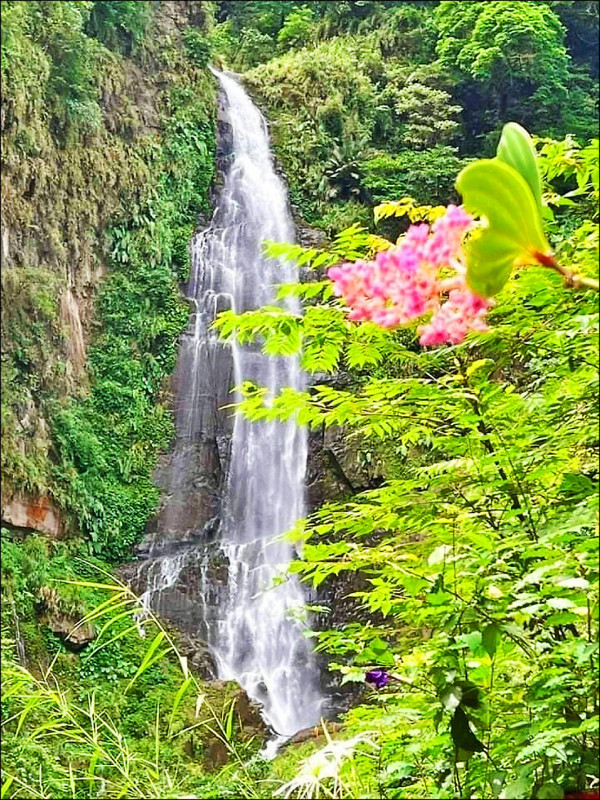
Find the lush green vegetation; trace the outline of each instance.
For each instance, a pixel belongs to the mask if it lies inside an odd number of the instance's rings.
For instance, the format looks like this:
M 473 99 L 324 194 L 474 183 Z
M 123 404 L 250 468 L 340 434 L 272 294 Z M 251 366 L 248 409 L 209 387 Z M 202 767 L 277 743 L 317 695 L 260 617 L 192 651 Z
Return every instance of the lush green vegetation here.
M 303 559 L 294 566 L 317 586 L 350 571 L 363 574 L 368 587 L 357 595 L 370 621 L 317 632 L 317 643 L 346 681 L 360 681 L 375 664 L 388 671 L 389 683 L 368 695 L 346 715 L 342 736 L 288 751 L 269 767 L 236 734 L 232 705 L 213 711 L 223 692 L 208 698 L 207 718 L 197 722 L 196 696 L 205 693 L 157 619 L 146 620 L 154 635 L 149 647 L 132 635 L 136 599 L 124 586 L 97 584 L 103 563 L 77 560 L 74 549 L 29 538 L 23 545 L 10 536 L 3 565 L 6 629 L 19 606 L 28 643 L 44 638 L 39 654 L 57 654 L 52 673 L 33 674 L 15 665 L 12 641 L 5 646 L 6 792 L 9 796 L 93 796 L 99 785 L 111 796 L 176 796 L 192 791 L 196 797 L 317 797 L 576 797 L 598 777 L 597 406 L 597 298 L 560 285 L 559 276 L 540 265 L 515 272 L 500 292 L 489 330 L 451 348 L 418 351 L 411 330 L 387 333 L 370 323 L 350 324 L 326 280 L 281 288 L 313 299 L 304 316 L 260 311 L 221 317 L 222 333 L 245 339 L 263 335 L 268 352 L 292 352 L 303 342 L 305 368 L 313 372 L 335 372 L 342 360 L 357 374 L 357 388 L 343 391 L 324 384 L 300 395 L 288 390 L 267 407 L 254 386 L 243 406 L 252 419 L 296 416 L 304 425 L 342 425 L 365 444 L 369 460 L 386 480 L 383 486 L 320 509 L 297 533 L 304 539 Z M 597 145 L 581 150 L 568 141 L 538 143 L 544 186 L 546 228 L 558 260 L 590 278 L 597 274 L 598 223 L 588 217 L 598 200 Z M 36 613 L 67 613 L 103 625 L 97 640 L 81 657 L 68 653 L 60 640 L 35 625 Z M 331 252 L 273 245 L 272 251 L 318 267 L 385 247 L 382 240 L 355 228 L 339 236 Z M 230 754 L 231 762 L 214 778 L 188 766 L 189 735 L 200 728 L 217 737 Z M 403 204 L 412 219 L 429 218 L 434 209 Z M 79 688 L 76 701 L 60 688 L 70 681 Z M 201 735 L 197 752 L 213 752 Z M 379 213 L 402 213 L 399 203 Z
M 94 551 L 112 560 L 127 558 L 159 499 L 150 478 L 157 456 L 173 438 L 171 417 L 163 402 L 165 379 L 173 372 L 179 335 L 187 323 L 188 309 L 180 299 L 177 284 L 188 276 L 190 240 L 200 213 L 206 213 L 214 160 L 214 81 L 198 61 L 198 46 L 207 43 L 211 17 L 199 17 L 177 43 L 162 31 L 160 13 L 152 13 L 152 4 L 127 2 L 9 2 L 3 5 L 2 61 L 4 140 L 6 144 L 6 226 L 41 225 L 39 254 L 27 239 L 18 243 L 12 260 L 20 267 L 3 274 L 2 469 L 5 489 L 48 495 L 67 516 L 72 530 L 84 533 Z M 78 296 L 77 321 L 84 327 L 78 359 L 68 349 L 78 332 L 61 304 L 67 296 Z M 133 87 L 130 79 L 152 65 L 156 75 Z M 108 271 L 100 286 L 85 262 Z M 92 313 L 83 319 L 90 290 L 95 295 Z M 148 108 L 147 94 L 156 98 Z
M 493 151 L 502 125 L 512 118 L 539 136 L 562 138 L 567 132 L 586 140 L 597 132 L 598 65 L 588 32 L 597 28 L 598 3 L 544 3 L 392 2 L 221 2 L 214 35 L 215 47 L 228 65 L 243 73 L 245 82 L 267 110 L 278 156 L 289 180 L 292 201 L 304 218 L 332 234 L 347 226 L 352 215 L 364 222 L 368 217 L 355 207 L 357 199 L 364 205 L 409 194 L 424 203 L 433 200 L 424 194 L 431 190 L 444 201 L 449 201 L 456 160 Z M 396 166 L 393 186 L 381 174 L 393 162 Z M 427 175 L 423 184 L 417 180 L 419 169 Z
M 462 345 L 418 352 L 411 331 L 386 332 L 370 323 L 349 323 L 327 280 L 284 288 L 313 300 L 302 317 L 274 311 L 221 316 L 222 334 L 248 340 L 264 335 L 267 352 L 290 352 L 302 345 L 305 368 L 314 372 L 335 372 L 343 363 L 363 376 L 352 391 L 320 383 L 304 394 L 286 390 L 273 402 L 263 406 L 264 393 L 249 385 L 244 408 L 251 419 L 296 418 L 312 427 L 341 425 L 360 442 L 386 482 L 382 487 L 323 507 L 298 532 L 304 541 L 303 560 L 293 566 L 316 585 L 356 571 L 366 578 L 367 588 L 357 593 L 370 621 L 318 632 L 318 648 L 328 653 L 346 681 L 364 680 L 365 670 L 377 666 L 388 669 L 389 684 L 347 714 L 347 731 L 367 738 L 353 744 L 340 786 L 323 782 L 337 797 L 560 797 L 598 782 L 598 630 L 597 295 L 562 287 L 556 274 L 540 266 L 517 270 L 499 292 L 488 332 L 470 335 Z M 570 140 L 539 142 L 539 161 L 545 179 L 543 212 L 558 261 L 592 279 L 597 276 L 598 142 L 582 150 Z M 355 229 L 339 237 L 333 253 L 274 246 L 271 251 L 319 267 L 386 247 L 381 240 Z M 435 210 L 403 203 L 383 206 L 379 214 L 409 212 L 412 220 L 428 219 Z M 289 791 L 314 791 L 315 773 L 307 765 Z M 364 741 L 380 750 L 375 760 Z
M 172 109 L 161 148 L 151 155 L 149 167 L 162 177 L 157 187 L 140 207 L 110 227 L 109 276 L 100 289 L 96 307 L 102 327 L 90 350 L 89 361 L 92 382 L 90 394 L 56 410 L 53 418 L 55 442 L 62 461 L 55 471 L 58 485 L 64 492 L 63 505 L 89 536 L 94 550 L 116 561 L 127 557 L 155 508 L 159 496 L 150 478 L 158 453 L 166 449 L 173 435 L 170 413 L 160 402 L 164 381 L 174 370 L 179 335 L 187 324 L 189 309 L 178 297 L 172 272 L 181 280 L 186 279 L 189 259 L 188 248 L 198 213 L 206 210 L 207 191 L 212 175 L 214 133 L 204 105 L 198 102 L 192 90 L 173 91 L 171 102 Z
M 95 558 L 83 557 L 76 544 L 50 543 L 35 535 L 24 538 L 2 528 L 2 630 L 3 797 L 131 797 L 176 798 L 192 791 L 202 796 L 221 796 L 218 787 L 213 794 L 214 769 L 229 757 L 237 766 L 252 757 L 260 743 L 254 727 L 238 712 L 239 688 L 234 684 L 201 684 L 188 669 L 186 660 L 177 653 L 172 633 L 150 616 L 136 622 L 137 599 L 125 586 L 108 582 L 107 564 Z M 82 649 L 68 639 L 76 639 L 77 630 L 95 628 L 95 640 Z M 19 643 L 24 643 L 30 670 L 18 662 Z M 52 623 L 70 621 L 57 636 L 52 630 Z M 250 786 L 253 767 L 247 766 L 242 776 Z M 3 638 L 10 629 L 18 639 Z M 138 624 L 146 635 L 138 636 Z
M 597 295 L 584 287 L 598 277 L 598 163 L 597 127 L 598 2 L 416 2 L 392 0 L 186 3 L 103 2 L 2 0 L 3 249 L 7 230 L 9 268 L 2 274 L 2 491 L 49 497 L 70 523 L 63 541 L 2 528 L 3 797 L 188 797 L 570 798 L 598 788 L 598 468 Z M 376 489 L 354 492 L 319 509 L 294 532 L 305 544 L 294 569 L 315 586 L 351 586 L 358 618 L 327 628 L 328 608 L 316 607 L 323 624 L 313 637 L 340 682 L 362 687 L 337 732 L 287 748 L 270 764 L 257 755 L 263 731 L 245 712 L 233 686 L 202 682 L 181 654 L 178 634 L 150 615 L 140 620 L 137 599 L 110 575 L 115 564 L 129 557 L 159 499 L 150 477 L 159 453 L 167 448 L 173 432 L 166 387 L 189 311 L 177 291 L 189 268 L 188 244 L 200 214 L 206 214 L 215 153 L 215 95 L 210 62 L 235 68 L 266 112 L 296 212 L 332 238 L 324 249 L 272 244 L 271 252 L 313 270 L 313 280 L 280 288 L 304 299 L 303 316 L 274 309 L 219 319 L 223 338 L 261 339 L 269 354 L 302 352 L 303 365 L 318 381 L 305 393 L 286 391 L 266 408 L 260 387 L 249 387 L 242 409 L 252 419 L 292 416 L 312 428 L 342 428 Z M 466 259 L 471 287 L 496 297 L 487 332 L 472 332 L 461 344 L 422 350 L 415 341 L 415 326 L 388 331 L 370 322 L 352 323 L 322 270 L 387 250 L 410 223 L 433 222 L 447 203 L 460 201 L 459 188 L 470 211 L 489 214 L 488 239 Z M 477 188 L 498 176 L 476 160 L 495 155 L 501 128 L 514 118 L 534 133 L 541 193 L 524 162 L 505 157 L 531 187 L 533 207 L 521 205 L 522 183 L 512 184 L 521 220 L 482 206 Z M 553 250 L 556 263 L 514 268 L 532 240 Z M 364 687 L 365 671 L 378 667 L 389 677 L 383 688 Z M 544 227 L 542 239 L 527 220 L 540 211 Z M 504 225 L 510 226 L 509 247 L 500 246 Z M 84 644 L 65 635 L 76 625 Z M 491 252 L 500 266 L 486 272 Z

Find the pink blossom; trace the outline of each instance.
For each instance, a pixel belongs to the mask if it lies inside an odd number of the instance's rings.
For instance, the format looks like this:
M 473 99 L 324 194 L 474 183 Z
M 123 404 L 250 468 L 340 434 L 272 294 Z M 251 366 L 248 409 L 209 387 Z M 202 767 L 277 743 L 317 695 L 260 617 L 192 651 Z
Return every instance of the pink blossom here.
M 490 302 L 473 294 L 466 286 L 464 265 L 461 260 L 461 246 L 464 235 L 473 220 L 462 208 L 450 205 L 443 216 L 436 221 L 431 228 L 425 224 L 411 226 L 399 244 L 387 251 L 378 253 L 372 262 L 361 260 L 329 268 L 328 275 L 334 283 L 335 296 L 342 297 L 350 309 L 348 317 L 355 322 L 370 321 L 384 328 L 393 328 L 419 319 L 430 313 L 430 320 L 418 329 L 422 346 L 448 343 L 455 344 L 463 340 L 469 330 L 486 330 L 485 315 Z
M 441 267 L 449 264 L 459 251 L 465 233 L 473 222 L 473 218 L 460 207 L 450 205 L 443 216 L 436 221 L 432 228 L 433 235 L 429 238 L 426 256 L 433 265 Z
M 467 288 L 451 290 L 448 298 L 433 315 L 428 323 L 419 327 L 418 332 L 420 336 L 419 341 L 422 346 L 445 344 L 443 343 L 457 344 L 463 341 L 467 333 L 471 330 L 483 331 L 488 329 L 485 323 L 485 317 L 488 307 L 488 301 L 473 294 Z

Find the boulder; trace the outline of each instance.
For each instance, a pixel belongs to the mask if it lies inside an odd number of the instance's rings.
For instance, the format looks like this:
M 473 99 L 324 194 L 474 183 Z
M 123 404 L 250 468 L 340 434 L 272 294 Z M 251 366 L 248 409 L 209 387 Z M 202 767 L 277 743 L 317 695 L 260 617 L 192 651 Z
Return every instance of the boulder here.
M 324 735 L 323 727 L 318 725 L 316 726 L 300 730 L 289 740 L 288 744 L 298 744 L 308 740 L 317 738 Z M 327 732 L 331 734 L 342 729 L 342 725 L 338 723 L 330 722 L 326 724 Z
M 172 630 L 176 639 L 177 648 L 180 654 L 188 659 L 188 662 L 203 679 L 210 680 L 214 679 L 217 674 L 217 669 L 210 649 L 205 641 L 198 637 L 184 633 L 177 629 Z
M 235 711 L 239 718 L 242 728 L 251 728 L 255 733 L 259 732 L 266 736 L 268 729 L 261 715 L 260 705 L 250 699 L 246 691 L 240 687 L 235 693 L 233 698 L 235 706 Z
M 66 648 L 73 652 L 79 652 L 85 648 L 95 637 L 94 626 L 90 623 L 86 623 L 82 625 L 78 625 L 78 621 L 73 617 L 60 612 L 56 612 L 48 617 L 46 621 L 47 627 L 57 636 L 62 640 Z
M 223 726 L 233 701 L 234 730 L 233 735 L 236 743 L 247 742 L 254 739 L 265 741 L 272 734 L 262 718 L 259 705 L 251 700 L 244 689 L 234 682 L 215 680 L 204 685 L 207 703 L 219 717 Z M 204 768 L 209 772 L 213 772 L 227 763 L 231 757 L 231 748 L 225 740 L 222 731 L 218 731 L 209 714 L 208 718 L 212 724 L 205 729 L 201 727 L 197 735 L 200 739 L 197 746 L 192 739 L 190 746 L 194 752 L 198 746 L 202 749 Z
M 21 528 L 39 532 L 57 539 L 63 537 L 65 530 L 65 520 L 48 496 L 33 496 L 22 493 L 18 493 L 6 498 L 2 497 L 2 521 L 16 528 Z

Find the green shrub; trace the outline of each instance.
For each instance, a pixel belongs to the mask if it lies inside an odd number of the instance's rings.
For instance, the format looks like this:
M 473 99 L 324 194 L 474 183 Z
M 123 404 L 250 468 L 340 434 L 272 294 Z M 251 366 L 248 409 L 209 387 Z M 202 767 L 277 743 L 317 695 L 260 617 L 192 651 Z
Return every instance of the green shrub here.
M 330 237 L 332 237 L 356 223 L 368 229 L 372 226 L 373 220 L 372 208 L 353 200 L 346 202 L 335 202 L 328 204 L 326 211 L 320 214 L 313 224 L 318 228 L 322 229 Z
M 283 26 L 277 34 L 277 43 L 279 51 L 284 51 L 289 49 L 307 46 L 313 39 L 316 31 L 316 27 L 314 23 L 314 13 L 312 9 L 308 7 L 302 7 L 293 10 L 286 18 Z
M 211 55 L 211 47 L 210 40 L 199 31 L 189 27 L 184 34 L 185 48 L 187 57 L 194 66 L 201 68 L 205 68 L 209 62 Z
M 174 231 L 173 248 L 173 262 L 176 272 L 177 277 L 180 282 L 187 282 L 189 278 L 191 266 L 191 242 L 195 229 L 195 225 L 189 224 L 179 227 Z
M 92 5 L 91 13 L 86 28 L 88 35 L 93 36 L 107 46 L 127 54 L 131 53 L 135 45 L 143 39 L 152 12 L 151 3 L 134 0 L 120 0 L 116 2 L 112 0 L 96 0 Z
M 437 146 L 430 149 L 417 152 L 406 150 L 392 156 L 382 153 L 364 162 L 364 185 L 370 192 L 374 203 L 410 196 L 421 204 L 446 204 L 457 199 L 454 184 L 456 175 L 467 161 L 458 157 L 456 148 L 445 146 Z
M 244 70 L 252 68 L 268 60 L 275 53 L 275 41 L 269 34 L 263 33 L 253 27 L 243 28 L 240 33 L 237 47 L 233 55 L 233 59 L 232 66 L 237 69 Z

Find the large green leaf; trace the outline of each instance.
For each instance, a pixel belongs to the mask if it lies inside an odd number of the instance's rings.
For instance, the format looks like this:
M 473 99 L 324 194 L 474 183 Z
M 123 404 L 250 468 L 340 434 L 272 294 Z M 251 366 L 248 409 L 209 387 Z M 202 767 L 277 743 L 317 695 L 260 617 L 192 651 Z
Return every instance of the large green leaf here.
M 515 169 L 524 179 L 531 190 L 534 199 L 540 213 L 542 213 L 542 186 L 533 143 L 529 134 L 523 127 L 516 123 L 512 122 L 504 126 L 497 150 L 497 158 Z
M 484 648 L 490 657 L 494 657 L 499 643 L 501 639 L 501 629 L 496 623 L 492 623 L 485 627 L 482 633 L 482 643 Z
M 458 176 L 456 186 L 463 198 L 463 203 L 467 211 L 484 218 L 484 226 L 473 235 L 466 245 L 467 269 L 467 281 L 471 289 L 479 295 L 489 297 L 497 294 L 506 282 L 515 263 L 537 263 L 539 254 L 547 254 L 550 249 L 542 229 L 541 217 L 532 193 L 526 181 L 513 167 L 496 159 L 483 159 L 467 166 Z

